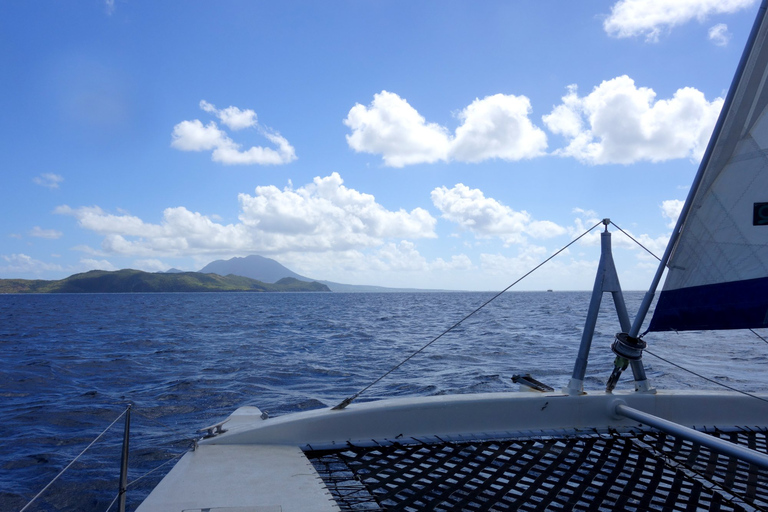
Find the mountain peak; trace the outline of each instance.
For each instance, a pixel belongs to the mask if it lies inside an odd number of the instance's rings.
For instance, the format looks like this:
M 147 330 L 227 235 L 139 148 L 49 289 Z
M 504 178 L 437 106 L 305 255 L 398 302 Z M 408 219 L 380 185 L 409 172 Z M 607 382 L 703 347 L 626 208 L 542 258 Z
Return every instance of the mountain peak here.
M 299 275 L 272 259 L 257 255 L 250 255 L 243 257 L 235 257 L 228 260 L 215 260 L 204 267 L 198 272 L 205 273 L 213 273 L 225 276 L 231 274 L 242 276 L 268 283 L 275 283 L 281 279 L 288 277 L 303 281 L 313 281 L 310 279 Z

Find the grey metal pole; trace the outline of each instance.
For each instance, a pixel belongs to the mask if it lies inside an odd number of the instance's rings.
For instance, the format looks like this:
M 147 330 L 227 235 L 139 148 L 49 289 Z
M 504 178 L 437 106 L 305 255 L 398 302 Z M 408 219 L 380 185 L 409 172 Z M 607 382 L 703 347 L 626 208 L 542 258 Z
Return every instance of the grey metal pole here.
M 126 411 L 124 433 L 123 439 L 119 486 L 119 491 L 118 508 L 119 512 L 125 512 L 126 508 L 127 469 L 128 467 L 129 442 L 130 424 L 130 417 L 132 404 L 128 404 Z
M 619 402 L 615 407 L 615 413 L 637 421 L 673 435 L 705 446 L 719 453 L 737 458 L 758 466 L 763 469 L 768 469 L 768 455 L 757 452 L 744 447 L 709 435 L 636 409 Z
M 601 254 L 592 294 L 577 357 L 574 366 L 572 377 L 564 391 L 570 395 L 583 395 L 583 383 L 587 367 L 589 354 L 598 316 L 604 288 L 604 281 L 606 276 L 608 263 L 611 259 L 611 235 L 607 230 L 609 219 L 604 219 L 605 230 L 601 235 Z

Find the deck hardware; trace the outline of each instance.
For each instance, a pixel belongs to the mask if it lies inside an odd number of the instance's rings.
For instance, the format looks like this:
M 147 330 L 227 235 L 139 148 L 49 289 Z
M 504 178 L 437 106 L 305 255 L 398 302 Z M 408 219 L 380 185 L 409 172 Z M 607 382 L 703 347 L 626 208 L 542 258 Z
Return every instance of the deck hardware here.
M 205 439 L 216 436 L 216 435 L 221 434 L 227 431 L 223 426 L 229 419 L 228 417 L 227 419 L 218 423 L 198 430 L 200 432 L 207 432 L 203 437 Z
M 527 373 L 523 375 L 514 375 L 511 379 L 513 383 L 519 384 L 523 388 L 527 388 L 532 391 L 547 392 L 553 392 L 555 389 L 539 381 L 532 377 L 530 373 Z
M 627 368 L 631 361 L 639 361 L 642 357 L 642 351 L 648 346 L 642 339 L 631 336 L 626 333 L 617 333 L 611 348 L 616 355 L 614 363 L 614 368 L 606 384 L 606 392 L 611 393 L 616 385 L 622 372 Z

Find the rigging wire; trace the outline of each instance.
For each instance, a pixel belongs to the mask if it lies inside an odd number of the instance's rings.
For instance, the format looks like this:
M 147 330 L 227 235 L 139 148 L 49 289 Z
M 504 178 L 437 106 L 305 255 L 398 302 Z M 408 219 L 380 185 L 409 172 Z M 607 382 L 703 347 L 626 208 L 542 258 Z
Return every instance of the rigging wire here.
M 656 255 L 637 240 L 633 237 L 627 232 L 610 220 L 609 223 L 615 227 L 626 236 L 633 241 L 648 253 L 659 261 L 662 259 Z
M 182 452 L 169 459 L 153 469 L 133 480 L 126 485 L 126 490 L 137 482 L 170 463 L 176 460 L 188 452 Z M 114 504 L 119 499 L 120 495 L 119 492 L 105 510 L 105 512 L 109 512 Z
M 768 343 L 768 340 L 767 340 L 759 334 L 752 329 L 750 327 L 749 331 L 751 332 L 760 339 L 765 342 Z
M 125 415 L 130 408 L 130 404 L 109 426 L 105 429 L 63 469 L 35 496 L 19 511 L 23 512 L 38 498 L 61 476 L 94 444 L 119 420 Z
M 764 398 L 742 390 L 735 388 L 702 375 L 675 363 L 652 352 L 646 348 L 643 352 L 649 354 L 667 363 L 691 374 L 695 376 L 722 387 L 758 400 L 768 403 L 768 399 Z
M 496 294 L 463 318 L 454 324 L 403 360 L 381 376 L 353 395 L 345 399 L 340 403 L 331 409 L 335 410 L 341 410 L 345 408 L 367 390 L 401 367 L 401 366 L 426 349 L 435 342 L 454 329 L 514 286 L 565 250 L 604 222 L 601 220 L 536 266 L 504 289 Z

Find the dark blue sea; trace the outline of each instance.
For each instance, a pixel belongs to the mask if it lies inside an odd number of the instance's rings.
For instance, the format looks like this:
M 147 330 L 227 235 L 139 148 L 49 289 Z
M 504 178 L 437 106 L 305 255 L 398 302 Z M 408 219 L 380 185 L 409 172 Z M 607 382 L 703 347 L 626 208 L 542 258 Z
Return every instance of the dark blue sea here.
M 494 296 L 487 293 L 285 293 L 0 295 L 0 511 L 20 510 L 123 411 L 127 403 L 133 403 L 130 443 L 128 509 L 133 510 L 172 466 L 168 464 L 143 478 L 149 471 L 188 449 L 200 428 L 219 421 L 241 405 L 255 405 L 272 416 L 333 405 L 361 389 Z M 572 370 L 590 297 L 588 292 L 507 292 L 366 392 L 360 400 L 397 396 L 516 390 L 511 375 L 525 372 L 558 389 L 567 384 Z M 748 332 L 650 334 L 645 338 L 652 352 L 717 381 L 747 391 L 768 391 L 767 343 Z M 42 511 L 106 511 L 117 494 L 123 424 L 121 420 L 27 510 Z M 608 348 L 619 328 L 611 296 L 604 296 L 586 382 L 587 389 L 602 390 L 615 358 Z M 717 386 L 646 354 L 647 373 L 654 387 L 707 389 Z M 625 295 L 631 317 L 637 309 L 643 293 L 631 292 Z M 631 377 L 624 376 L 618 388 L 631 388 Z

